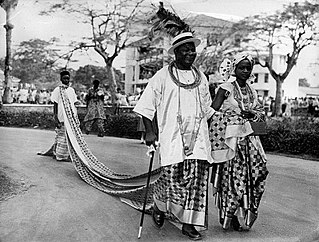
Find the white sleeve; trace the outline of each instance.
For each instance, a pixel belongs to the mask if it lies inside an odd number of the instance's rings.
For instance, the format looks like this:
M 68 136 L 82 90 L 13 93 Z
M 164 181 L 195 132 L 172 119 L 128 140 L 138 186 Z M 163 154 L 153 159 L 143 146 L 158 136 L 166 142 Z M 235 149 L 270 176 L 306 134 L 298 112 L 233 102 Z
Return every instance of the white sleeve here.
M 162 84 L 166 77 L 164 70 L 163 69 L 159 71 L 150 79 L 150 80 L 133 110 L 135 112 L 151 120 L 153 120 L 155 113 L 160 102 L 162 97 L 163 87 L 162 89 Z
M 53 91 L 51 95 L 51 101 L 57 103 L 59 102 L 59 94 L 60 96 L 59 91 L 59 87 L 56 87 Z
M 202 102 L 204 112 L 208 120 L 212 116 L 216 111 L 211 107 L 212 103 L 211 95 L 209 91 L 209 87 L 207 79 L 203 73 L 202 75 L 203 87 L 203 91 L 202 95 L 203 103 Z
M 72 103 L 76 103 L 78 101 L 77 96 L 74 89 L 72 87 L 72 101 L 71 99 Z

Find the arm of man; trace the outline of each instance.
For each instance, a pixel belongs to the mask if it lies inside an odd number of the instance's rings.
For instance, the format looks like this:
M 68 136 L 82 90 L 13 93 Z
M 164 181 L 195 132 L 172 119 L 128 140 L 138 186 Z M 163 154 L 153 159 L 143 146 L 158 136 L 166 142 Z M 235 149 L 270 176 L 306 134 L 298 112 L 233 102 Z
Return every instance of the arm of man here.
M 157 135 L 158 133 L 157 120 L 157 114 L 156 114 L 158 107 L 161 102 L 163 89 L 162 86 L 162 82 L 165 80 L 166 76 L 162 74 L 163 69 L 155 74 L 150 80 L 135 106 L 133 111 L 142 116 L 145 128 L 145 139 L 146 145 L 155 145 L 155 141 L 159 140 Z
M 143 121 L 145 128 L 145 141 L 147 146 L 154 145 L 155 147 L 155 143 L 157 140 L 156 130 L 154 129 L 153 122 L 149 119 L 143 116 Z
M 55 88 L 52 93 L 51 96 L 51 100 L 53 104 L 53 108 L 54 120 L 55 125 L 57 128 L 61 128 L 62 124 L 60 122 L 58 118 L 58 109 L 59 93 L 59 89 L 57 88 Z
M 73 97 L 72 98 L 74 105 L 80 105 L 81 103 L 78 99 L 74 89 L 72 89 L 72 95 Z
M 53 108 L 54 118 L 55 125 L 57 128 L 61 128 L 62 125 L 58 118 L 58 103 L 54 102 L 53 104 Z

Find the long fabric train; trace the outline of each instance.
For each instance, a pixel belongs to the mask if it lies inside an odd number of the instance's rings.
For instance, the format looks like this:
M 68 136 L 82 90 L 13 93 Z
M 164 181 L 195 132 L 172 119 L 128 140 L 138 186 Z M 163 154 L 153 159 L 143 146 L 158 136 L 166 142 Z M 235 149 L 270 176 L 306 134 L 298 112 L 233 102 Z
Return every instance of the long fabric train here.
M 66 95 L 64 90 L 60 87 L 60 94 L 62 98 L 64 121 L 69 151 L 71 159 L 76 171 L 83 180 L 90 185 L 102 191 L 111 195 L 118 196 L 122 201 L 139 210 L 142 210 L 145 196 L 146 187 L 147 173 L 136 176 L 127 175 L 114 172 L 102 163 L 98 161 L 96 157 L 92 153 L 84 139 L 80 127 L 78 117 L 74 113 L 71 107 L 70 101 Z M 160 174 L 161 167 L 152 171 L 146 206 L 146 211 L 150 213 L 153 203 L 153 188 L 156 181 Z M 53 154 L 54 144 L 47 152 L 38 154 L 48 156 Z

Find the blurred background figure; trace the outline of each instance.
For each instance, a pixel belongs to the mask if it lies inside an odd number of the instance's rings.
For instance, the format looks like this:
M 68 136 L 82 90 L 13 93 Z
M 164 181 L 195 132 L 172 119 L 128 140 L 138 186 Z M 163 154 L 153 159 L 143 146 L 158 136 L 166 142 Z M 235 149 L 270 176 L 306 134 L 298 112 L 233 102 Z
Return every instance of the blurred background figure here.
M 98 128 L 98 136 L 103 138 L 104 134 L 104 121 L 106 118 L 104 110 L 104 91 L 100 88 L 99 87 L 100 82 L 97 78 L 93 82 L 93 87 L 92 87 L 88 90 L 88 94 L 86 96 L 87 113 L 84 119 L 86 134 L 90 133 L 93 125 L 96 121 Z

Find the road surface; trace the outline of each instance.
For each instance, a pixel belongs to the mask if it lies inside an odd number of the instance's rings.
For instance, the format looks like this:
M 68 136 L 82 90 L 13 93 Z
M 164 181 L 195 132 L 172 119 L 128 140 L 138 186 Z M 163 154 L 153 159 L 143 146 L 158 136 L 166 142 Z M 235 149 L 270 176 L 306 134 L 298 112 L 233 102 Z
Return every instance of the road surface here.
M 22 187 L 17 193 L 0 202 L 0 242 L 29 241 L 55 241 L 59 242 L 86 241 L 92 242 L 99 241 L 188 241 L 187 237 L 183 236 L 180 230 L 167 221 L 161 230 L 154 228 L 150 215 L 146 215 L 141 239 L 137 239 L 140 217 L 140 212 L 119 201 L 119 199 L 106 194 L 85 183 L 77 174 L 71 163 L 59 163 L 49 157 L 36 156 L 36 152 L 46 150 L 52 143 L 56 134 L 52 131 L 32 129 L 8 128 L 0 127 L 0 168 Z M 259 217 L 250 232 L 223 231 L 217 220 L 217 211 L 211 198 L 209 205 L 209 229 L 203 232 L 203 241 L 229 242 L 234 241 L 238 242 L 303 241 L 319 241 L 319 162 L 268 154 L 268 161 L 269 174 L 266 186 L 266 190 L 259 209 Z M 100 138 L 94 135 L 85 135 L 86 140 L 89 146 L 98 159 L 114 170 L 131 174 L 137 174 L 148 171 L 148 158 L 145 154 L 147 149 L 137 140 L 108 137 Z

